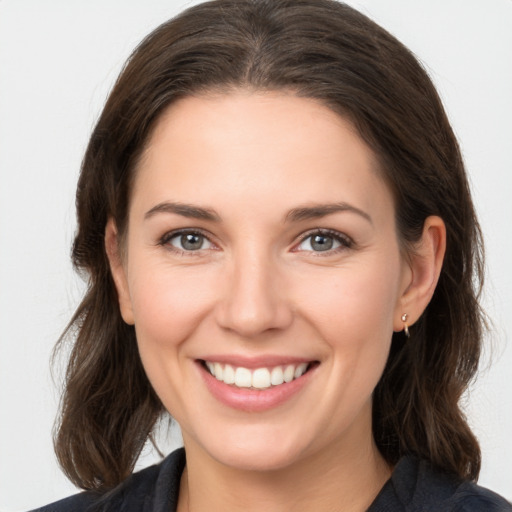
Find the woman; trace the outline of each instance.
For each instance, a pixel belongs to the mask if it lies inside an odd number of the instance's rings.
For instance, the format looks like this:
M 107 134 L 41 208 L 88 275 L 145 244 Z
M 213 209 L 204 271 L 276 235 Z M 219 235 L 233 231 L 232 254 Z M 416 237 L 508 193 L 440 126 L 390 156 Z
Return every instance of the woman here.
M 68 328 L 78 333 L 69 364 L 56 450 L 68 478 L 87 491 L 42 510 L 241 510 L 511 510 L 507 501 L 474 484 L 480 468 L 480 449 L 457 404 L 477 368 L 483 320 L 476 297 L 482 268 L 480 235 L 458 146 L 433 85 L 412 55 L 394 38 L 350 7 L 326 0 L 282 1 L 217 1 L 194 7 L 157 29 L 136 50 L 111 93 L 85 154 L 77 195 L 79 228 L 73 249 L 74 263 L 90 274 L 89 290 Z M 165 410 L 181 425 L 185 449 L 172 453 L 162 464 L 129 476 L 145 441 Z

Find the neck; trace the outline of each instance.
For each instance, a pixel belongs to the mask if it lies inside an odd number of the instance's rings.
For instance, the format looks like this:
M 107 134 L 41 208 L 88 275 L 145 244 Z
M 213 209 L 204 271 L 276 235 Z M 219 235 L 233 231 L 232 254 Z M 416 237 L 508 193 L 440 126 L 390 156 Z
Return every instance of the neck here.
M 264 510 L 271 512 L 311 512 L 320 510 L 334 512 L 361 512 L 367 509 L 391 474 L 391 470 L 378 451 L 369 432 L 366 444 L 355 443 L 350 446 L 330 446 L 327 450 L 310 455 L 285 468 L 268 471 L 246 471 L 226 466 L 211 458 L 206 457 L 194 445 L 188 446 L 186 440 L 187 466 L 181 480 L 179 512 L 218 512 L 228 510 L 235 512 L 254 512 Z

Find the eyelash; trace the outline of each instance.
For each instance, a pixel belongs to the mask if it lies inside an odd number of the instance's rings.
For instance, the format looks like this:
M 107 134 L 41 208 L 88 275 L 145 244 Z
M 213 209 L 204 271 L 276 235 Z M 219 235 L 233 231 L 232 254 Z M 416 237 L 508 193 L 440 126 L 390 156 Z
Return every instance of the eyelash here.
M 192 250 L 183 250 L 173 246 L 169 242 L 174 238 L 185 235 L 194 235 L 202 237 L 211 244 L 215 246 L 208 235 L 202 231 L 197 229 L 182 229 L 180 230 L 172 231 L 165 234 L 160 239 L 158 244 L 166 248 L 174 253 L 179 256 L 199 256 L 203 250 L 199 249 L 194 251 Z
M 329 256 L 345 250 L 353 248 L 354 243 L 351 238 L 344 234 L 334 230 L 322 228 L 316 228 L 301 235 L 299 242 L 295 244 L 291 252 L 309 252 L 313 254 L 317 257 Z M 202 231 L 197 229 L 183 229 L 169 232 L 162 236 L 157 245 L 165 247 L 174 253 L 180 256 L 199 256 L 204 249 L 192 250 L 183 250 L 173 246 L 169 242 L 174 238 L 185 235 L 194 235 L 202 237 L 211 244 L 215 246 L 208 235 Z M 297 249 L 303 242 L 316 235 L 332 238 L 341 245 L 333 249 L 329 249 L 324 251 L 309 251 Z
M 332 255 L 354 247 L 354 241 L 346 235 L 340 232 L 334 230 L 322 228 L 316 228 L 301 235 L 299 243 L 295 245 L 295 247 L 299 246 L 309 238 L 318 235 L 331 238 L 340 244 L 340 246 L 336 248 L 323 251 L 302 251 L 298 249 L 294 249 L 294 252 L 311 252 L 316 257 L 321 257 L 332 256 Z

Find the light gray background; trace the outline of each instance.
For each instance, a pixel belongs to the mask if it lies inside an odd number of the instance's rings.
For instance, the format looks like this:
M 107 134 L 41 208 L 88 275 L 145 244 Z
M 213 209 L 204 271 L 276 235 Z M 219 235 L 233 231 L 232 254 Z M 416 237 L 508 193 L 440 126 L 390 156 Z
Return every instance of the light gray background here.
M 4 512 L 29 509 L 75 492 L 57 468 L 52 450 L 51 431 L 59 394 L 50 374 L 49 359 L 52 346 L 67 322 L 80 296 L 82 285 L 72 272 L 68 256 L 74 230 L 74 191 L 79 165 L 89 134 L 124 59 L 145 34 L 192 2 L 181 0 L 89 0 L 85 2 L 62 0 L 0 0 L 0 510 Z M 491 336 L 493 367 L 487 372 L 491 349 L 487 348 L 480 378 L 467 397 L 467 413 L 483 448 L 483 467 L 480 483 L 512 499 L 512 384 L 512 225 L 512 0 L 447 0 L 355 0 L 350 2 L 388 29 L 414 51 L 426 65 L 442 95 L 464 153 L 487 244 L 488 279 L 484 304 L 495 322 Z M 141 464 L 146 464 L 155 456 L 148 452 Z

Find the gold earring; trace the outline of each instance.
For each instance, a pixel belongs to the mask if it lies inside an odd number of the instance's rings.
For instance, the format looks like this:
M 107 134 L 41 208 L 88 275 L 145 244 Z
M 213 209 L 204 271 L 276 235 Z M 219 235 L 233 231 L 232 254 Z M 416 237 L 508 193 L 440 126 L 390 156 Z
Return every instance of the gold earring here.
M 404 332 L 406 337 L 409 338 L 410 338 L 410 334 L 407 322 L 408 315 L 409 314 L 405 313 L 401 316 L 401 319 L 404 324 Z

